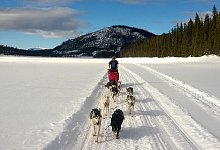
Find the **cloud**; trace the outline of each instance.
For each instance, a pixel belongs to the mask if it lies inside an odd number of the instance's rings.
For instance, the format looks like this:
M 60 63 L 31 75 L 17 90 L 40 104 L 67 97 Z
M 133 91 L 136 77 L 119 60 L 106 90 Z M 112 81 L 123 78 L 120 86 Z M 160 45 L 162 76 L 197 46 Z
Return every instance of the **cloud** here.
M 174 0 L 165 0 L 167 1 L 161 0 L 114 0 L 120 2 L 120 3 L 129 4 L 147 4 L 152 3 L 157 4 L 164 3 L 170 1 L 176 1 Z
M 148 0 L 116 0 L 122 3 L 129 4 L 142 4 L 146 2 Z
M 217 0 L 190 0 L 191 2 L 200 3 L 212 3 L 216 1 Z
M 23 0 L 23 3 L 26 5 L 30 5 L 30 4 L 43 6 L 47 5 L 45 6 L 52 6 L 57 5 L 55 6 L 60 5 L 64 5 L 79 1 L 81 0 Z
M 207 3 L 211 4 L 217 2 L 217 0 L 183 0 L 185 1 L 179 0 L 180 1 L 176 0 L 113 0 L 116 1 L 126 4 L 147 4 L 152 3 L 156 4 L 165 3 L 171 2 L 178 3 L 194 3 L 198 4 L 205 3 L 209 4 Z
M 193 19 L 195 18 L 196 14 L 197 13 L 200 17 L 204 19 L 207 13 L 210 17 L 212 16 L 212 12 L 211 11 L 197 12 L 186 11 L 182 13 L 184 14 L 184 15 L 189 17 Z
M 187 17 L 188 18 L 186 18 L 183 20 L 172 20 L 170 23 L 174 25 L 175 27 L 178 23 L 180 26 L 180 23 L 185 24 L 183 23 L 188 23 L 191 17 L 192 21 L 194 21 L 196 14 L 196 12 L 188 11 L 186 11 L 182 13 L 183 15 Z M 202 17 L 203 22 L 204 20 L 206 15 L 208 14 L 210 18 L 211 16 L 212 18 L 212 12 L 210 11 L 205 11 L 203 12 L 197 12 L 197 14 L 198 14 L 201 19 Z
M 56 37 L 74 37 L 79 35 L 80 34 L 79 29 L 86 26 L 86 23 L 78 19 L 78 17 L 83 13 L 79 11 L 74 9 L 63 7 L 54 7 L 52 8 L 36 8 L 4 9 L 0 9 L 0 30 L 12 30 L 26 33 L 31 34 L 36 34 L 40 35 L 44 37 L 51 37 L 49 38 Z

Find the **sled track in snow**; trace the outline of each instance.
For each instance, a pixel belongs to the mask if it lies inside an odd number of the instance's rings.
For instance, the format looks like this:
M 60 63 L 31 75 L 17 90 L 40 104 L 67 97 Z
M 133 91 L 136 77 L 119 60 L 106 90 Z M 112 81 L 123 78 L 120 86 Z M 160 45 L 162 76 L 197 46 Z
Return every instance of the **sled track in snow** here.
M 188 126 L 188 128 L 196 128 L 196 132 L 200 132 L 200 126 L 195 123 L 188 125 L 187 121 L 193 122 L 192 118 L 191 118 L 177 106 L 173 103 L 169 97 L 159 92 L 159 90 L 153 87 L 138 75 L 121 65 L 119 72 L 120 72 L 120 79 L 122 82 L 122 90 L 118 98 L 116 103 L 111 102 L 111 106 L 110 113 L 106 119 L 102 119 L 99 141 L 96 143 L 92 133 L 89 117 L 89 113 L 92 108 L 98 107 L 98 103 L 101 96 L 106 94 L 106 90 L 104 86 L 107 82 L 107 72 L 95 88 L 90 97 L 87 97 L 85 103 L 79 112 L 71 117 L 67 122 L 67 126 L 61 134 L 45 148 L 45 150 L 56 150 L 60 149 L 67 150 L 104 150 L 102 149 L 109 150 L 139 149 L 143 150 L 148 149 L 172 150 L 181 149 L 194 150 L 202 148 L 194 140 L 191 135 L 186 132 L 182 126 Z M 110 117 L 116 107 L 122 109 L 125 115 L 125 119 L 122 125 L 122 129 L 120 133 L 120 139 L 115 139 L 115 138 L 111 130 L 110 121 Z M 130 86 L 134 87 L 134 95 L 136 100 L 134 116 L 129 116 L 127 110 L 125 89 Z M 181 120 L 181 126 L 179 123 L 178 117 L 176 117 L 172 111 L 172 109 L 176 109 L 180 110 L 177 115 L 184 116 Z M 151 70 L 155 76 L 158 76 L 169 81 L 168 78 L 160 76 L 158 72 Z M 183 89 L 175 84 L 177 89 Z M 161 105 L 161 101 L 166 101 L 162 104 L 166 106 Z
M 159 143 L 163 146 L 159 148 L 160 149 L 198 149 L 196 145 L 186 134 L 186 133 L 181 130 L 181 129 L 169 115 L 169 114 L 166 113 L 166 109 L 165 111 L 156 100 L 155 102 L 154 100 L 155 104 L 149 105 L 145 105 L 142 103 L 140 103 L 141 109 L 142 110 L 154 110 L 154 109 L 156 105 L 157 109 L 162 111 L 164 116 L 159 119 L 155 118 L 156 117 L 152 118 L 147 117 L 145 118 L 146 122 L 147 122 L 152 125 L 156 125 L 157 127 L 157 131 L 158 129 L 160 134 L 161 132 L 161 136 L 158 136 L 154 138 L 155 141 L 159 141 L 156 143 Z M 123 67 L 123 69 L 130 73 L 128 74 L 129 78 L 134 80 L 136 82 L 140 81 L 140 77 L 131 71 Z M 143 95 L 147 95 L 143 93 L 146 92 L 146 88 L 143 86 L 136 86 L 136 88 L 138 88 L 133 90 L 141 91 Z M 169 136 L 173 137 L 174 135 L 175 139 L 169 139 L 168 135 Z M 154 97 L 153 94 L 159 94 L 157 93 L 150 93 L 150 95 Z M 155 147 L 152 149 L 158 149 L 158 148 L 159 147 Z M 142 81 L 143 83 L 146 81 Z M 132 77 L 131 75 L 132 73 Z
M 218 128 L 219 127 L 213 126 L 215 129 L 210 131 L 209 132 L 202 126 L 197 122 L 191 116 L 185 109 L 181 107 L 173 101 L 172 97 L 170 97 L 161 93 L 158 89 L 152 86 L 138 75 L 131 71 L 126 68 L 123 68 L 126 70 L 131 73 L 133 77 L 137 79 L 139 82 L 143 81 L 143 88 L 150 93 L 153 98 L 169 118 L 171 118 L 174 123 L 174 125 L 181 134 L 182 131 L 182 136 L 186 138 L 185 139 L 193 149 L 204 149 L 213 148 L 213 146 L 216 148 L 220 148 L 219 144 L 219 140 L 215 136 L 219 137 L 218 136 L 218 132 L 220 130 L 216 130 Z M 182 92 L 186 95 L 188 94 L 179 86 L 175 86 L 174 89 L 175 89 Z M 202 138 L 206 139 L 206 143 L 204 146 L 204 140 L 203 142 Z M 170 84 L 166 83 L 166 87 L 170 86 Z M 193 101 L 195 97 L 191 97 L 191 101 Z M 156 75 L 154 71 L 153 74 L 156 78 Z M 217 131 L 216 135 L 214 132 L 215 130 Z M 151 70 L 151 68 L 150 68 L 145 71 Z M 185 148 L 185 146 L 184 145 L 181 149 Z M 162 73 L 158 72 L 156 73 L 160 74 Z M 218 121 L 214 122 L 218 124 Z M 192 89 L 191 94 L 193 91 Z M 160 78 L 162 78 L 161 75 Z M 210 125 L 209 128 L 210 130 Z
M 185 134 L 166 112 L 154 99 L 149 93 L 144 86 L 142 82 L 138 79 L 138 76 L 134 74 L 129 70 L 123 67 L 120 71 L 120 78 L 122 81 L 122 91 L 118 99 L 117 104 L 111 104 L 111 107 L 113 108 L 117 107 L 123 110 L 125 115 L 125 119 L 122 125 L 122 130 L 120 134 L 120 139 L 115 139 L 115 138 L 111 131 L 110 122 L 110 116 L 107 118 L 102 120 L 101 132 L 99 141 L 97 144 L 91 134 L 91 130 L 87 130 L 87 136 L 80 140 L 83 140 L 79 149 L 85 150 L 86 149 L 93 149 L 97 150 L 108 149 L 116 150 L 125 149 L 160 149 L 164 150 L 171 149 L 198 149 L 189 137 L 185 135 Z M 125 100 L 126 97 L 125 92 L 125 88 L 129 86 L 134 87 L 134 95 L 136 99 L 135 110 L 134 117 L 128 115 Z M 114 109 L 110 110 L 110 115 L 113 113 Z
M 173 78 L 158 71 L 146 66 L 140 64 L 136 64 L 136 65 L 141 67 L 149 71 L 156 76 L 160 78 L 176 88 L 179 89 L 185 93 L 185 95 L 190 95 L 197 100 L 197 103 L 201 105 L 204 109 L 205 107 L 207 111 L 211 112 L 218 117 L 220 117 L 220 99 L 219 99 L 216 97 L 208 94 L 192 86 L 177 80 Z
M 97 107 L 97 103 L 104 91 L 103 86 L 106 83 L 107 79 L 103 77 L 101 80 L 94 89 L 90 96 L 86 98 L 86 99 L 83 105 L 79 111 L 66 120 L 66 126 L 62 132 L 52 141 L 45 146 L 43 150 L 72 150 L 73 146 L 77 149 L 82 149 L 82 147 L 84 147 L 86 139 L 90 138 L 89 137 L 88 132 L 89 134 L 90 128 L 89 114 L 91 110 L 91 109 Z M 106 75 L 104 76 L 107 76 L 107 72 Z M 80 140 L 77 139 L 81 138 L 80 139 Z

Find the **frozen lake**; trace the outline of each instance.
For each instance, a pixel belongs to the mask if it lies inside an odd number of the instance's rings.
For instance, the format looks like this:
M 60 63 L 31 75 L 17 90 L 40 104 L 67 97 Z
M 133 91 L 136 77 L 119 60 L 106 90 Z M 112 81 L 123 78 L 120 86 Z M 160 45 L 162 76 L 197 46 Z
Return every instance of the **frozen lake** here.
M 97 63 L 89 59 L 83 63 L 75 61 L 67 63 L 62 62 L 63 59 L 53 60 L 53 59 L 49 62 L 40 59 L 37 61 L 33 61 L 29 59 L 20 61 L 10 59 L 0 63 L 0 92 L 1 90 L 0 99 L 0 126 L 1 130 L 0 141 L 0 149 L 22 149 L 29 148 L 26 146 L 35 147 L 41 147 L 54 138 L 55 135 L 63 128 L 64 122 L 67 118 L 79 110 L 85 99 L 85 95 L 89 96 L 93 89 L 106 72 L 106 64 L 97 62 Z M 99 61 L 103 63 L 103 60 Z
M 87 97 L 91 96 L 94 89 L 101 80 L 106 78 L 107 66 L 108 59 L 74 58 L 46 58 L 24 57 L 10 57 L 0 56 L 0 105 L 0 126 L 1 130 L 0 141 L 0 149 L 8 150 L 15 149 L 26 149 L 31 150 L 36 149 L 41 149 L 54 140 L 56 136 L 63 132 L 68 123 L 68 119 L 74 114 L 81 109 Z M 129 63 L 139 63 L 182 82 L 180 85 L 188 84 L 195 88 L 219 99 L 220 99 L 219 89 L 220 85 L 219 79 L 220 69 L 220 62 L 218 57 L 213 58 L 166 58 L 162 59 L 156 58 L 126 58 L 118 59 L 120 64 L 125 67 L 134 71 L 148 81 L 147 76 L 152 76 L 152 78 L 157 79 L 157 75 L 151 74 L 139 66 L 129 65 Z M 127 84 L 137 77 L 123 70 Z M 168 87 L 162 87 L 158 84 L 148 82 L 159 89 L 165 91 Z M 173 95 L 178 95 L 176 91 Z M 124 144 L 128 143 L 125 139 Z M 155 140 L 153 144 L 158 143 Z M 140 88 L 145 89 L 144 86 Z M 141 90 L 138 92 L 145 92 Z M 135 146 L 131 144 L 128 146 Z M 143 137 L 147 137 L 145 134 Z

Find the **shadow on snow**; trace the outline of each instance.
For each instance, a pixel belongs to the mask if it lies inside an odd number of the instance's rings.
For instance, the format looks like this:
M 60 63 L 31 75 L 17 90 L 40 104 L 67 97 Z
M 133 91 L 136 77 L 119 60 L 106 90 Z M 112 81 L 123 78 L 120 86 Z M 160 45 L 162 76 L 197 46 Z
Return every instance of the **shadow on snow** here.
M 106 73 L 103 78 L 101 80 L 97 85 L 89 97 L 86 98 L 85 102 L 82 106 L 78 112 L 74 113 L 71 117 L 66 120 L 66 125 L 67 125 L 64 129 L 62 133 L 61 133 L 52 141 L 47 145 L 44 148 L 44 150 L 55 150 L 66 149 L 70 149 L 77 143 L 75 143 L 83 131 L 84 132 L 86 133 L 85 129 L 85 125 L 88 124 L 90 125 L 89 120 L 89 114 L 97 99 L 101 96 L 102 92 L 102 91 L 99 90 L 101 85 L 102 87 L 106 82 Z

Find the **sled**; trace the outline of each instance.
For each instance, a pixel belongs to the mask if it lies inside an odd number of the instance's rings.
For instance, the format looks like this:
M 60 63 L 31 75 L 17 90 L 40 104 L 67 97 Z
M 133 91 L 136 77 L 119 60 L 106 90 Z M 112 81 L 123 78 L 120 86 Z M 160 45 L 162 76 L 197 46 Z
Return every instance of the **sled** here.
M 108 74 L 109 81 L 113 81 L 118 82 L 119 78 L 119 74 L 117 70 L 110 70 L 109 69 Z

